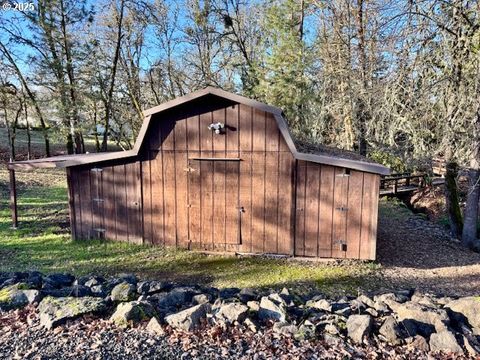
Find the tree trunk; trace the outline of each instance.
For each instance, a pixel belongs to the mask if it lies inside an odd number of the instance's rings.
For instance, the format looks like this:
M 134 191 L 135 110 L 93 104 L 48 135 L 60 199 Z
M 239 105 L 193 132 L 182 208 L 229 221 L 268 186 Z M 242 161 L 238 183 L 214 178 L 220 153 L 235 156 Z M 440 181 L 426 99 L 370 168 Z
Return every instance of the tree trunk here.
M 459 203 L 458 187 L 457 186 L 456 180 L 458 173 L 458 163 L 451 161 L 447 161 L 446 165 L 445 186 L 445 190 L 446 204 L 450 227 L 452 235 L 457 238 L 461 237 L 463 224 L 461 211 Z
M 50 144 L 48 134 L 48 129 L 42 113 L 40 107 L 34 94 L 29 87 L 23 74 L 8 50 L 1 41 L 0 43 L 0 48 L 11 64 L 17 74 L 19 79 L 33 104 L 36 112 L 39 119 L 43 134 L 45 145 L 45 152 L 47 157 L 51 156 L 50 155 Z

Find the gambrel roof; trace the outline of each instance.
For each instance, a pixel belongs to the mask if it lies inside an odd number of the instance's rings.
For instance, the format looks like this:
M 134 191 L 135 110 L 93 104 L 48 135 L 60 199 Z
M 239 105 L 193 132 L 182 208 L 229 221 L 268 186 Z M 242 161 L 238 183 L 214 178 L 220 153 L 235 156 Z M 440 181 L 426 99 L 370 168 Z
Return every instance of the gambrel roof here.
M 133 158 L 137 156 L 146 137 L 153 114 L 154 115 L 208 95 L 212 95 L 267 112 L 273 115 L 284 139 L 295 159 L 335 166 L 384 175 L 390 174 L 390 169 L 380 164 L 362 160 L 352 159 L 351 157 L 336 153 L 334 155 L 330 152 L 303 152 L 298 150 L 289 131 L 288 126 L 281 109 L 270 105 L 213 87 L 207 87 L 207 88 L 185 95 L 144 111 L 144 120 L 133 149 L 126 151 L 121 151 L 106 153 L 84 154 L 57 156 L 46 158 L 33 160 L 13 162 L 9 164 L 9 169 L 24 169 L 46 167 L 57 167 L 61 168 L 96 163 L 112 160 Z

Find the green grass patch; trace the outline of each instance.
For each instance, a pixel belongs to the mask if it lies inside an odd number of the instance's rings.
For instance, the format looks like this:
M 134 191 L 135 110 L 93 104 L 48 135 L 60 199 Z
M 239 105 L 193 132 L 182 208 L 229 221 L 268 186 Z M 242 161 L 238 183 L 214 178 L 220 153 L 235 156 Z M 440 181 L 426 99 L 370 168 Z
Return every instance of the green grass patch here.
M 8 190 L 5 172 L 0 172 L 1 209 L 0 214 L 0 271 L 14 271 L 37 270 L 45 273 L 60 272 L 68 272 L 78 275 L 93 274 L 112 275 L 122 272 L 132 272 L 143 278 L 154 278 L 224 287 L 280 288 L 284 286 L 301 291 L 308 291 L 314 288 L 330 294 L 356 293 L 359 288 L 364 288 L 379 267 L 375 263 L 355 262 L 324 263 L 295 261 L 284 259 L 275 259 L 260 257 L 241 257 L 199 254 L 195 252 L 98 240 L 72 241 L 70 237 L 67 204 L 67 190 L 63 180 L 45 182 L 50 186 L 42 185 L 38 177 L 30 185 L 27 174 L 19 188 L 19 214 L 20 226 L 18 230 L 11 229 L 11 221 L 6 199 Z M 62 177 L 63 173 L 57 173 L 56 177 Z

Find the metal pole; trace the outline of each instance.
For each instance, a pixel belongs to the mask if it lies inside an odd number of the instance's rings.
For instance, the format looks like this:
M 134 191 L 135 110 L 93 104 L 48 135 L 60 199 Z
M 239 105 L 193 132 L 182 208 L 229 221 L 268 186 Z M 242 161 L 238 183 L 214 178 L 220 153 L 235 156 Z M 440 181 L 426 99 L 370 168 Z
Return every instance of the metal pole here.
M 15 175 L 15 170 L 11 169 L 9 169 L 10 181 L 10 205 L 12 220 L 12 226 L 15 230 L 18 226 L 18 221 L 17 200 L 16 182 Z

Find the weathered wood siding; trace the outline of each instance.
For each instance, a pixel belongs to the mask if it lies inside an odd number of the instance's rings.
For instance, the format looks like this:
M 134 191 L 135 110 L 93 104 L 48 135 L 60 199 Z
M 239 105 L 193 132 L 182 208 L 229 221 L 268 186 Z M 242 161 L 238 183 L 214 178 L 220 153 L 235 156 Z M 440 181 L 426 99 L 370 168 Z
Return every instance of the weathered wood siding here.
M 294 159 L 278 129 L 275 120 L 271 114 L 242 105 L 209 103 L 197 107 L 179 110 L 173 113 L 163 114 L 154 121 L 149 133 L 149 139 L 142 164 L 142 183 L 144 206 L 144 238 L 147 243 L 170 245 L 194 249 L 265 253 L 293 254 L 294 190 Z M 215 135 L 207 126 L 214 122 L 223 122 L 226 127 L 225 134 Z M 162 176 L 158 176 L 160 167 Z M 204 160 L 213 158 L 218 160 Z
M 72 231 L 72 236 L 76 239 L 107 238 L 113 240 L 126 241 L 139 244 L 143 242 L 142 202 L 141 183 L 141 165 L 139 161 L 122 164 L 108 164 L 104 166 L 70 168 L 68 177 L 69 187 L 72 194 L 71 215 Z
M 296 202 L 296 219 L 295 256 L 375 259 L 379 180 L 378 175 L 302 161 L 297 161 Z
M 300 256 L 375 259 L 379 179 L 378 175 L 294 159 L 282 135 L 272 114 L 219 98 L 207 97 L 155 115 L 148 130 L 147 139 L 136 161 L 117 160 L 98 164 L 93 168 L 88 166 L 69 168 L 68 175 L 72 230 L 73 238 L 80 239 L 103 237 L 114 240 L 193 249 L 251 253 L 268 253 Z M 208 124 L 223 122 L 226 128 L 224 135 L 217 135 L 208 129 Z

